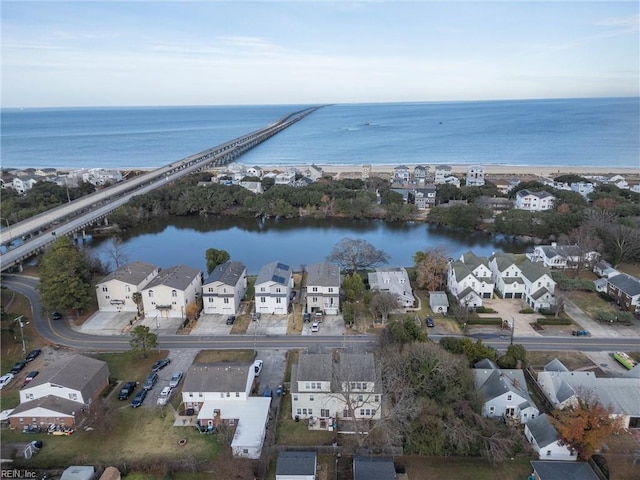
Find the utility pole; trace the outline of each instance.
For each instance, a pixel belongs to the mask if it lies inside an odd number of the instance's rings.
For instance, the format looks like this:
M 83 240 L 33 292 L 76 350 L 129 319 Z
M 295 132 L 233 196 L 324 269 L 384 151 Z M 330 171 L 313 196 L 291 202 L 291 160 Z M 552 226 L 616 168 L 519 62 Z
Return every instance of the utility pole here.
M 510 341 L 510 345 L 513 345 L 514 334 L 515 326 L 515 320 L 513 316 L 512 317 L 511 332 Z
M 23 320 L 24 316 L 22 315 L 14 319 L 14 322 L 17 322 L 20 328 L 23 354 L 26 354 L 26 343 L 24 337 L 23 326 L 24 328 Z

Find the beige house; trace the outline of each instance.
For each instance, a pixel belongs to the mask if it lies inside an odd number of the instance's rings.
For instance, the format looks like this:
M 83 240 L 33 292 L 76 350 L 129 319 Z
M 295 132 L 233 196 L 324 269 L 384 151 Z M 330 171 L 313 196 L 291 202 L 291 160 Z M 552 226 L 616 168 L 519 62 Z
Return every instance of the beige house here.
M 142 299 L 146 317 L 169 318 L 185 318 L 187 305 L 194 303 L 201 298 L 202 290 L 203 275 L 201 271 L 184 265 L 179 265 L 161 271 L 142 291 Z
M 306 286 L 306 299 L 308 312 L 321 312 L 330 315 L 335 315 L 339 313 L 340 275 L 340 270 L 337 265 L 325 262 L 311 265 L 308 268 Z
M 110 273 L 96 284 L 96 296 L 99 310 L 105 312 L 138 312 L 138 307 L 133 298 L 134 293 L 139 292 L 155 278 L 160 271 L 160 267 L 144 262 L 136 261 L 122 266 Z

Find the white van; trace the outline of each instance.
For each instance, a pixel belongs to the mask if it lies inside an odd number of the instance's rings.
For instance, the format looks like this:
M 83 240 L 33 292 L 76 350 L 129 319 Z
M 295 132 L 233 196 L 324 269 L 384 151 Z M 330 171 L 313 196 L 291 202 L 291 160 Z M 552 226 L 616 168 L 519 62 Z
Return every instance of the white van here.
M 157 400 L 157 405 L 166 405 L 173 391 L 173 388 L 169 386 L 163 388 Z

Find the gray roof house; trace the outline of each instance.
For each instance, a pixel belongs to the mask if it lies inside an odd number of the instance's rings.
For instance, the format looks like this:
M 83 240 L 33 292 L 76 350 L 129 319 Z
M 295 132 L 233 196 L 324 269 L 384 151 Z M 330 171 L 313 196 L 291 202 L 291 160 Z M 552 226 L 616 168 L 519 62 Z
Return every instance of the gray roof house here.
M 278 454 L 276 466 L 276 480 L 316 480 L 317 457 L 316 452 L 310 451 L 283 451 Z
M 186 307 L 201 297 L 202 291 L 203 274 L 200 270 L 184 265 L 177 265 L 161 271 L 142 291 L 142 297 L 145 315 L 151 318 L 155 317 L 162 318 L 177 318 L 184 319 Z
M 374 272 L 368 274 L 368 278 L 371 290 L 375 290 L 390 293 L 397 297 L 398 307 L 409 308 L 414 306 L 415 300 L 406 269 L 399 267 L 377 267 Z
M 238 310 L 246 292 L 247 286 L 247 272 L 244 264 L 236 261 L 230 261 L 216 266 L 212 273 L 203 284 L 203 310 L 205 314 L 235 314 Z
M 133 298 L 134 293 L 139 292 L 155 278 L 160 273 L 160 268 L 154 265 L 145 262 L 135 261 L 122 266 L 107 275 L 96 284 L 96 295 L 98 303 L 98 307 L 100 311 L 118 312 L 138 312 L 138 307 Z
M 430 307 L 433 312 L 436 313 L 446 314 L 448 310 L 449 306 L 448 298 L 446 293 L 442 291 L 429 291 L 429 297 Z
M 588 463 L 584 462 L 544 461 L 531 461 L 536 480 L 599 480 L 599 478 L 595 473 Z
M 379 457 L 356 455 L 353 458 L 353 480 L 396 480 L 396 473 L 392 457 Z
M 540 459 L 548 460 L 577 461 L 577 453 L 569 447 L 565 445 L 561 445 L 559 435 L 556 429 L 551 423 L 547 414 L 543 414 L 526 423 L 524 431 L 525 436 L 530 443 L 532 447 L 538 454 Z
M 290 296 L 294 281 L 291 267 L 281 262 L 272 262 L 262 267 L 256 280 L 255 287 L 255 298 L 256 312 L 275 314 L 287 314 L 289 306 Z
M 73 355 L 54 363 L 46 368 L 26 386 L 20 390 L 20 405 L 13 410 L 9 416 L 9 422 L 14 427 L 19 428 L 27 424 L 35 424 L 42 425 L 57 424 L 73 427 L 77 416 L 99 396 L 108 387 L 109 371 L 106 362 L 81 355 Z
M 621 273 L 607 279 L 607 293 L 615 298 L 619 306 L 632 313 L 640 313 L 640 279 L 624 273 Z
M 472 371 L 474 378 L 474 386 L 484 399 L 482 410 L 482 415 L 486 417 L 499 417 L 516 419 L 523 425 L 538 415 L 539 411 L 528 392 L 524 374 L 521 369 L 499 369 L 495 363 L 485 359 L 475 364 Z
M 309 266 L 307 271 L 306 290 L 307 312 L 321 312 L 331 315 L 335 315 L 339 313 L 339 307 L 340 285 L 341 283 L 339 266 L 328 262 L 314 264 Z

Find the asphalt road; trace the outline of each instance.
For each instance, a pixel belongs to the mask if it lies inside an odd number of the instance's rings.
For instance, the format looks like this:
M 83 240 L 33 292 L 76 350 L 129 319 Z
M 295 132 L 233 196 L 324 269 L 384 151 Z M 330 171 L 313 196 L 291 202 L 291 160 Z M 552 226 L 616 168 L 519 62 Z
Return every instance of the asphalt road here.
M 304 336 L 294 335 L 275 335 L 257 336 L 249 335 L 160 335 L 158 348 L 163 349 L 187 348 L 200 349 L 287 349 L 310 348 L 320 345 L 327 348 L 366 347 L 374 345 L 377 341 L 377 335 Z M 2 285 L 24 295 L 31 303 L 33 324 L 38 333 L 49 342 L 79 350 L 100 351 L 121 351 L 130 349 L 129 336 L 102 336 L 85 334 L 74 330 L 64 321 L 54 322 L 42 313 L 39 296 L 35 288 L 39 280 L 30 277 L 11 275 L 2 275 Z M 515 336 L 512 342 L 521 344 L 529 350 L 576 351 L 640 351 L 640 342 L 639 338 L 619 337 L 570 337 L 533 337 Z M 483 343 L 504 352 L 512 340 L 509 335 L 486 335 L 472 338 L 482 338 Z M 436 341 L 447 335 L 430 335 L 430 338 Z

